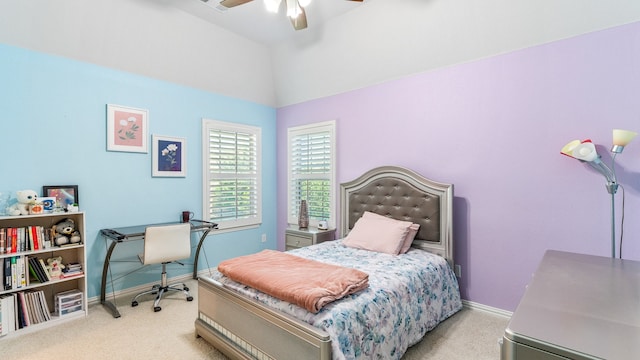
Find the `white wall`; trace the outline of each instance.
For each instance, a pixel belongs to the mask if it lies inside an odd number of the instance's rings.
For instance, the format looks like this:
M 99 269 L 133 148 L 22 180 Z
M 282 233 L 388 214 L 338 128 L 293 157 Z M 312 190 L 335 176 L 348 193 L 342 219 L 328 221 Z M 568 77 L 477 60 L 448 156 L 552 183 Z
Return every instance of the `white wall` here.
M 464 62 L 640 20 L 640 0 L 540 0 L 534 1 L 492 0 L 477 1 L 459 0 L 367 0 L 360 6 L 328 22 L 296 33 L 294 39 L 269 48 L 231 33 L 173 6 L 170 0 L 121 0 L 99 1 L 75 0 L 1 0 L 0 5 L 0 42 L 107 66 L 262 104 L 279 107 L 353 90 L 441 67 Z
M 344 14 L 321 27 L 309 29 L 294 41 L 283 43 L 272 49 L 278 106 L 289 105 L 365 87 L 393 79 L 453 64 L 461 63 L 635 21 L 640 19 L 640 0 L 538 0 L 534 1 L 492 0 L 475 1 L 459 0 L 368 0 L 360 7 Z
M 161 0 L 116 0 L 100 1 L 78 0 L 1 0 L 0 5 L 0 43 L 7 44 L 66 57 L 147 76 L 215 93 L 271 106 L 275 104 L 275 93 L 269 55 L 267 47 L 245 39 L 166 4 Z

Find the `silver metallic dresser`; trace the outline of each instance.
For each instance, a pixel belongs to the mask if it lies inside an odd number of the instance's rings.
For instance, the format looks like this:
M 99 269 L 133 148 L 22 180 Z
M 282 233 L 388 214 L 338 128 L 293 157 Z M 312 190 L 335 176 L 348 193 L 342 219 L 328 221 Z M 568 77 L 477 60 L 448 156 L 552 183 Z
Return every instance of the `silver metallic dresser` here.
M 594 359 L 625 360 L 630 359 L 640 359 L 640 262 L 549 250 L 545 254 L 509 323 L 502 340 L 501 360 Z

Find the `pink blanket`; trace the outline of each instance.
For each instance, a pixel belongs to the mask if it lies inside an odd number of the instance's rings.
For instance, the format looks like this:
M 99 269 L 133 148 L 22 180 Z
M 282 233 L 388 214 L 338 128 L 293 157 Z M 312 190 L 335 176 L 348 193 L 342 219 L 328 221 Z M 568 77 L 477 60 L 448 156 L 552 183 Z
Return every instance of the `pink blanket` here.
M 368 287 L 368 274 L 358 270 L 324 263 L 273 250 L 264 250 L 258 253 L 239 257 L 223 261 L 218 265 L 218 271 L 235 281 L 252 287 L 277 298 L 297 305 L 306 309 L 311 312 L 316 313 L 326 304 Z

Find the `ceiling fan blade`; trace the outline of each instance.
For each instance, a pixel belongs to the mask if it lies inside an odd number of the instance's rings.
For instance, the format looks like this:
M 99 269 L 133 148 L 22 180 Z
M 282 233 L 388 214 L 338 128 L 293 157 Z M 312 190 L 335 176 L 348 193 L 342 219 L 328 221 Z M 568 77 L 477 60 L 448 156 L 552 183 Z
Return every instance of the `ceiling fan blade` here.
M 306 14 L 304 8 L 300 7 L 301 13 L 295 18 L 290 18 L 292 24 L 295 30 L 301 30 L 307 28 L 307 21 Z
M 220 2 L 220 6 L 221 5 L 228 8 L 234 7 L 254 0 L 224 0 Z

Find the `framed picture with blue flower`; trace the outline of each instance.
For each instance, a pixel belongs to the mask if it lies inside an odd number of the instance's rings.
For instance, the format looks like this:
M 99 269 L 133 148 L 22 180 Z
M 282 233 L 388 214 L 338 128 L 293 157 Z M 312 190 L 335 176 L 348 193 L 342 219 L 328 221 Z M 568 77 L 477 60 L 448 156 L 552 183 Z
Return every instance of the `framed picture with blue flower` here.
M 152 137 L 152 177 L 186 177 L 186 138 L 163 136 L 154 134 Z

